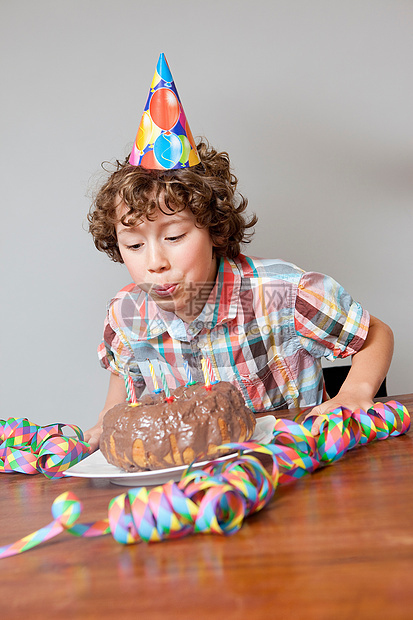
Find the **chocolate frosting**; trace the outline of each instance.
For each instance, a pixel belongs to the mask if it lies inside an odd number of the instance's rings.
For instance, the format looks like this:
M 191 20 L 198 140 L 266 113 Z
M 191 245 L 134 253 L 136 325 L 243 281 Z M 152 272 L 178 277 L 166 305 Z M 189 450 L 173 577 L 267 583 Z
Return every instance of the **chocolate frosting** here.
M 200 384 L 178 387 L 172 394 L 174 401 L 165 403 L 165 394 L 149 394 L 141 399 L 138 406 L 127 403 L 118 404 L 105 414 L 103 422 L 103 430 L 100 441 L 100 449 L 108 462 L 128 471 L 136 471 L 162 469 L 208 459 L 213 459 L 230 451 L 218 448 L 221 444 L 248 440 L 252 436 L 256 423 L 254 413 L 246 407 L 241 394 L 233 385 L 227 382 L 220 382 L 211 386 L 210 391 Z

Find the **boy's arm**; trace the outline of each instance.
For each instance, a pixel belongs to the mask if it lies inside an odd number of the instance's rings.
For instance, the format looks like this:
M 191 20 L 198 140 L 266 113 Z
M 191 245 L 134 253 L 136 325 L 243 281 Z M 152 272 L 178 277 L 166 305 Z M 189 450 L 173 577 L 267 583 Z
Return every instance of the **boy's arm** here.
M 99 441 L 102 430 L 102 423 L 105 413 L 114 406 L 126 400 L 126 390 L 123 377 L 120 375 L 111 374 L 107 396 L 104 407 L 103 408 L 99 415 L 97 423 L 91 428 L 85 431 L 84 435 L 85 441 L 90 444 L 90 452 L 94 452 L 99 446 Z
M 392 357 L 394 341 L 392 331 L 390 327 L 375 317 L 371 315 L 368 334 L 364 344 L 358 352 L 353 355 L 351 368 L 337 395 L 333 398 L 313 408 L 309 415 L 320 414 L 330 411 L 340 405 L 353 411 L 359 408 L 367 411 L 373 404 L 373 399 L 388 371 Z M 321 420 L 315 419 L 312 428 L 312 435 L 318 434 Z

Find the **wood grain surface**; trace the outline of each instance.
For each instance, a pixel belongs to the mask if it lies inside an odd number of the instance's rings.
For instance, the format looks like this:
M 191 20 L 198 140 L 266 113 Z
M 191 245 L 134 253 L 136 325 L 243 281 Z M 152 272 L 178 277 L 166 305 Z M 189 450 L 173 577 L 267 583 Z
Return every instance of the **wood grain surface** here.
M 129 619 L 179 618 L 184 619 L 223 618 L 228 619 L 259 618 L 340 620 L 413 618 L 413 589 L 411 585 L 413 562 L 413 432 L 353 450 L 337 463 L 306 477 L 292 486 L 279 488 L 267 508 L 246 520 L 241 530 L 233 536 L 197 535 L 169 542 L 122 546 L 109 535 L 93 539 L 76 538 L 65 532 L 54 539 L 18 556 L 0 560 L 0 589 L 2 617 L 9 619 Z M 90 522 L 106 517 L 109 500 L 127 489 L 103 481 L 72 478 L 50 481 L 40 475 L 3 474 L 0 479 L 0 545 L 11 543 L 52 521 L 50 508 L 55 497 L 67 489 L 74 492 L 85 505 L 80 522 Z M 406 405 L 413 415 L 413 394 L 394 397 Z

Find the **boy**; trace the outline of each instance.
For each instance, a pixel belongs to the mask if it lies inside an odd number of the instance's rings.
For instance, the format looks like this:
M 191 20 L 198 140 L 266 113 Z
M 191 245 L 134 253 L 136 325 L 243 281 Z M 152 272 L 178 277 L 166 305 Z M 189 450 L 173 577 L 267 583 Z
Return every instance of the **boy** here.
M 388 371 L 393 349 L 393 336 L 389 327 L 369 314 L 332 279 L 321 274 L 307 273 L 284 261 L 245 257 L 240 252 L 240 244 L 249 240 L 249 230 L 257 222 L 255 217 L 248 223 L 243 215 L 248 201 L 236 195 L 237 180 L 231 172 L 228 154 L 216 151 L 204 142 L 194 143 L 166 61 L 161 54 L 130 161 L 121 162 L 98 193 L 89 220 L 96 247 L 109 255 L 112 260 L 125 263 L 134 283 L 121 291 L 109 305 L 102 344 L 99 350 L 102 365 L 112 371 L 106 402 L 96 425 L 84 434 L 93 451 L 97 448 L 104 414 L 109 408 L 126 399 L 124 376 L 128 367 L 138 398 L 146 387 L 150 391 L 155 389 L 151 368 L 164 373 L 170 389 L 186 382 L 185 363 L 196 381 L 203 381 L 201 358 L 209 358 L 217 380 L 231 381 L 240 389 L 248 406 L 255 412 L 288 407 L 314 407 L 312 413 L 320 414 L 337 406 L 368 409 L 377 390 Z M 332 359 L 353 355 L 352 369 L 335 399 L 326 400 L 320 359 L 324 356 Z M 318 421 L 313 424 L 313 432 L 318 433 Z

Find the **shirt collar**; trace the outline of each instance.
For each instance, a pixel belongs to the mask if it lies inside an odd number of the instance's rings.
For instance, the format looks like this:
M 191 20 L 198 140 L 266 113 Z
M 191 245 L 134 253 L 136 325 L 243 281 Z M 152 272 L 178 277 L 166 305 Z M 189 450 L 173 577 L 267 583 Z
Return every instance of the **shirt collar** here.
M 211 329 L 218 325 L 234 318 L 237 313 L 239 296 L 241 281 L 241 274 L 234 260 L 226 258 L 221 258 L 218 267 L 216 282 L 203 309 L 200 314 L 193 323 L 202 323 Z

